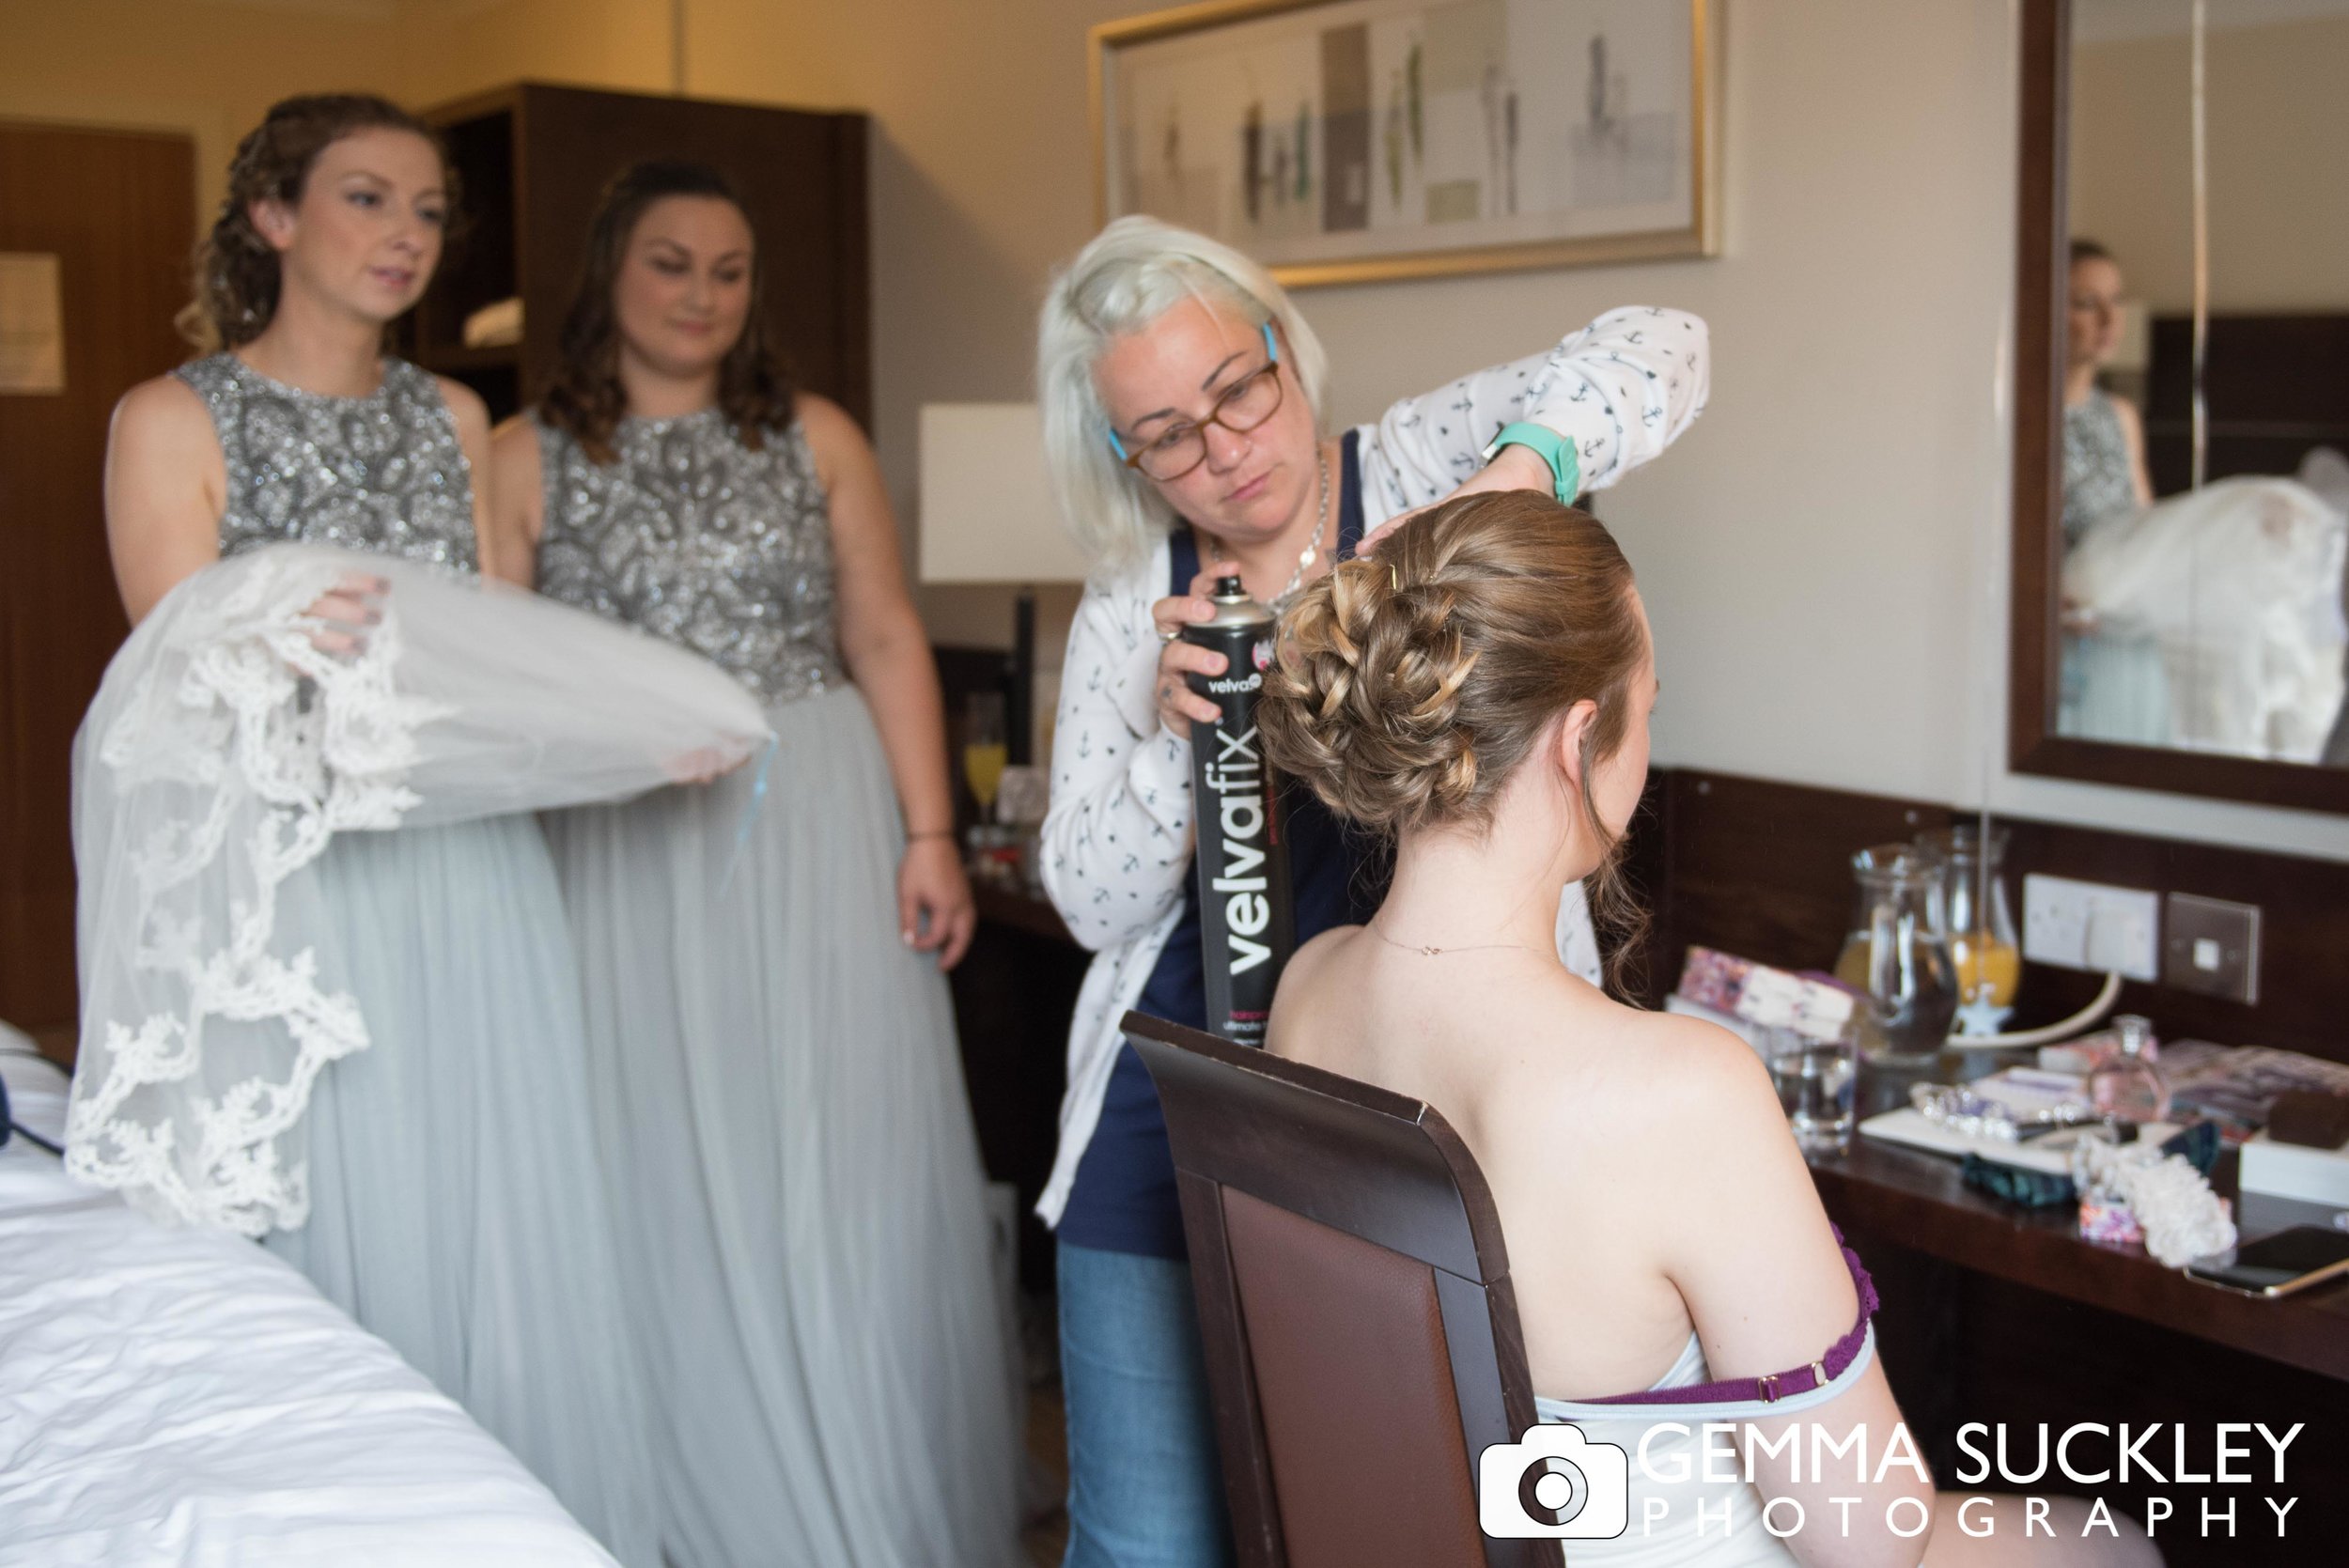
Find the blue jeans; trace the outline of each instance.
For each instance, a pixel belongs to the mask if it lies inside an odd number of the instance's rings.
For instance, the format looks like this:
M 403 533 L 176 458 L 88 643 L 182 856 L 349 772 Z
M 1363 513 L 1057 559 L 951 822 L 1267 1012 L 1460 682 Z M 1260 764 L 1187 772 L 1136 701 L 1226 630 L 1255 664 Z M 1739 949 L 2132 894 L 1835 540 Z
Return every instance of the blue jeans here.
M 1064 1242 L 1057 1248 L 1059 1327 L 1070 1471 L 1068 1544 L 1063 1568 L 1222 1568 L 1233 1561 L 1233 1549 L 1188 1264 L 1161 1258 L 1083 1248 Z

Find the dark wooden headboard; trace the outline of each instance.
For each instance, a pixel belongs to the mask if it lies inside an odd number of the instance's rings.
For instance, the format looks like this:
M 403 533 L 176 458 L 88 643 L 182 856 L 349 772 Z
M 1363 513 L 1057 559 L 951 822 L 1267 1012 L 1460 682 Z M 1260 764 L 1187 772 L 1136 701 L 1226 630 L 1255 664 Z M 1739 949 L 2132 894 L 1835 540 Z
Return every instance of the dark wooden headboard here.
M 2349 314 L 2253 315 L 2217 315 L 2210 318 L 2204 394 L 2210 415 L 2207 479 L 2244 474 L 2292 475 L 2310 447 L 2329 445 L 2349 454 Z M 2168 496 L 2189 489 L 2191 474 L 2192 325 L 2190 318 L 2163 316 L 2152 319 L 2145 416 L 2150 476 L 2156 495 Z

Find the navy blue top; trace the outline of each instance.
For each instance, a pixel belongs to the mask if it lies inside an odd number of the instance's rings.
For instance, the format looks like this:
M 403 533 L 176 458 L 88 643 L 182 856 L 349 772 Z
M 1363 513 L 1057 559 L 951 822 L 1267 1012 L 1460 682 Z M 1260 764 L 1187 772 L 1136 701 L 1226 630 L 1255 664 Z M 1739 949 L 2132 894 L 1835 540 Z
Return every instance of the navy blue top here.
M 1168 1138 L 1154 1083 L 1131 1043 L 1123 1043 L 1114 1064 L 1098 1122 L 1080 1165 L 1056 1234 L 1061 1240 L 1085 1248 L 1181 1260 L 1186 1249 Z M 1389 869 L 1382 840 L 1337 820 L 1308 788 L 1283 782 L 1280 819 L 1288 837 L 1296 939 L 1299 945 L 1326 929 L 1366 920 L 1382 897 Z M 1135 1006 L 1143 1014 L 1206 1030 L 1201 904 L 1195 872 L 1186 879 L 1183 909 Z M 1343 438 L 1336 560 L 1351 555 L 1364 530 L 1353 430 Z M 1195 538 L 1189 528 L 1178 528 L 1171 538 L 1171 594 L 1186 593 L 1200 567 Z

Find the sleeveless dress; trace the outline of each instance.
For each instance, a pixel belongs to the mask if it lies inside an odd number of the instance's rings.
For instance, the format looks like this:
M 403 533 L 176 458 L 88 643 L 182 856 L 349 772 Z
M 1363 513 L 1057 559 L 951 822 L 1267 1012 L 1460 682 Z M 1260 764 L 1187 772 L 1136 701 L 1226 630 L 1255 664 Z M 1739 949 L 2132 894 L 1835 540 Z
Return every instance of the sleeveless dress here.
M 1810 1366 L 1766 1377 L 1715 1382 L 1693 1328 L 1672 1366 L 1647 1390 L 1608 1399 L 1576 1403 L 1537 1396 L 1535 1412 L 1540 1422 L 1574 1424 L 1587 1443 L 1620 1449 L 1626 1492 L 1624 1530 L 1612 1537 L 1570 1541 L 1570 1562 L 1628 1568 L 1789 1568 L 1798 1560 L 1774 1529 L 1798 1533 L 1811 1526 L 1784 1508 L 1769 1520 L 1757 1486 L 1743 1478 L 1740 1462 L 1717 1457 L 1724 1448 L 1737 1452 L 1737 1441 L 1720 1435 L 1725 1423 L 1780 1421 L 1827 1406 L 1863 1377 L 1876 1356 L 1873 1316 L 1880 1304 L 1870 1274 L 1838 1230 L 1835 1234 L 1859 1302 L 1856 1326 Z M 1876 1465 L 1883 1452 L 1880 1440 L 1864 1460 L 1838 1462 Z M 1595 1490 L 1605 1479 L 1586 1473 Z M 1820 1528 L 1835 1528 L 1823 1514 Z
M 2136 510 L 2135 491 L 2125 435 L 2110 396 L 2093 388 L 2082 402 L 2065 407 L 2063 420 L 2063 506 L 2061 521 L 2066 547 L 2074 545 L 2099 520 Z
M 677 1568 L 759 1562 L 878 1568 L 1017 1562 L 1018 1380 L 992 1261 L 982 1179 L 943 975 L 899 941 L 894 882 L 904 843 L 891 779 L 867 706 L 839 662 L 827 500 L 801 429 L 771 430 L 753 452 L 716 409 L 673 420 L 622 422 L 614 464 L 597 465 L 562 431 L 538 427 L 545 489 L 538 589 L 705 655 L 761 695 L 780 744 L 768 764 L 619 805 L 551 813 L 546 819 L 586 978 L 593 1091 L 621 1227 L 629 1304 L 653 1375 L 664 1508 L 664 1548 Z
M 2149 635 L 2108 627 L 2090 633 L 2063 634 L 2057 732 L 2064 737 L 2159 747 L 2170 742 L 2173 728 L 2170 688 L 2159 642 Z M 2101 522 L 2129 518 L 2138 508 L 2125 436 L 2110 396 L 2092 388 L 2086 399 L 2064 410 L 2062 528 L 2067 551 Z
M 321 1073 L 309 1100 L 310 1219 L 264 1241 L 503 1440 L 624 1563 L 658 1564 L 649 1422 L 641 1373 L 618 1302 L 618 1260 L 604 1192 L 596 1185 L 578 972 L 552 865 L 535 820 L 512 816 L 444 827 L 339 834 L 309 869 L 351 967 L 323 979 L 356 997 L 374 1044 Z M 297 539 L 383 553 L 470 573 L 476 569 L 470 470 L 446 405 L 428 372 L 387 359 L 381 387 L 366 398 L 328 397 L 275 382 L 226 353 L 176 372 L 208 405 L 226 464 L 229 499 L 219 527 L 222 555 Z
M 1571 1561 L 1619 1568 L 1662 1568 L 1668 1564 L 1707 1568 L 1789 1568 L 1797 1560 L 1785 1544 L 1763 1527 L 1760 1491 L 1740 1477 L 1721 1478 L 1730 1467 L 1716 1459 L 1707 1474 L 1705 1424 L 1789 1418 L 1829 1402 L 1859 1379 L 1875 1358 L 1872 1327 L 1861 1354 L 1824 1387 L 1767 1404 L 1758 1401 L 1636 1404 L 1574 1403 L 1537 1397 L 1535 1413 L 1543 1422 L 1572 1422 L 1590 1442 L 1615 1445 L 1627 1455 L 1630 1488 L 1626 1529 L 1615 1538 L 1571 1542 Z M 1712 1377 L 1694 1332 L 1672 1366 L 1648 1392 L 1662 1394 L 1708 1383 Z M 1775 1521 L 1786 1529 L 1791 1515 Z

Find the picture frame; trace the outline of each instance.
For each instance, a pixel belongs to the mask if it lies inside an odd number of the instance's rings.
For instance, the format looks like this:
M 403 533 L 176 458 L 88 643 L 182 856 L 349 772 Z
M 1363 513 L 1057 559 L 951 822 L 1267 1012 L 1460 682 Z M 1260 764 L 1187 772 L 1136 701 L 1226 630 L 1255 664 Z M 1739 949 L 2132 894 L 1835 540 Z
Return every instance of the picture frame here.
M 1097 220 L 1143 211 L 1228 242 L 1264 262 L 1285 287 L 1305 287 L 1719 254 L 1718 0 L 1215 0 L 1098 25 L 1090 32 L 1090 87 Z

